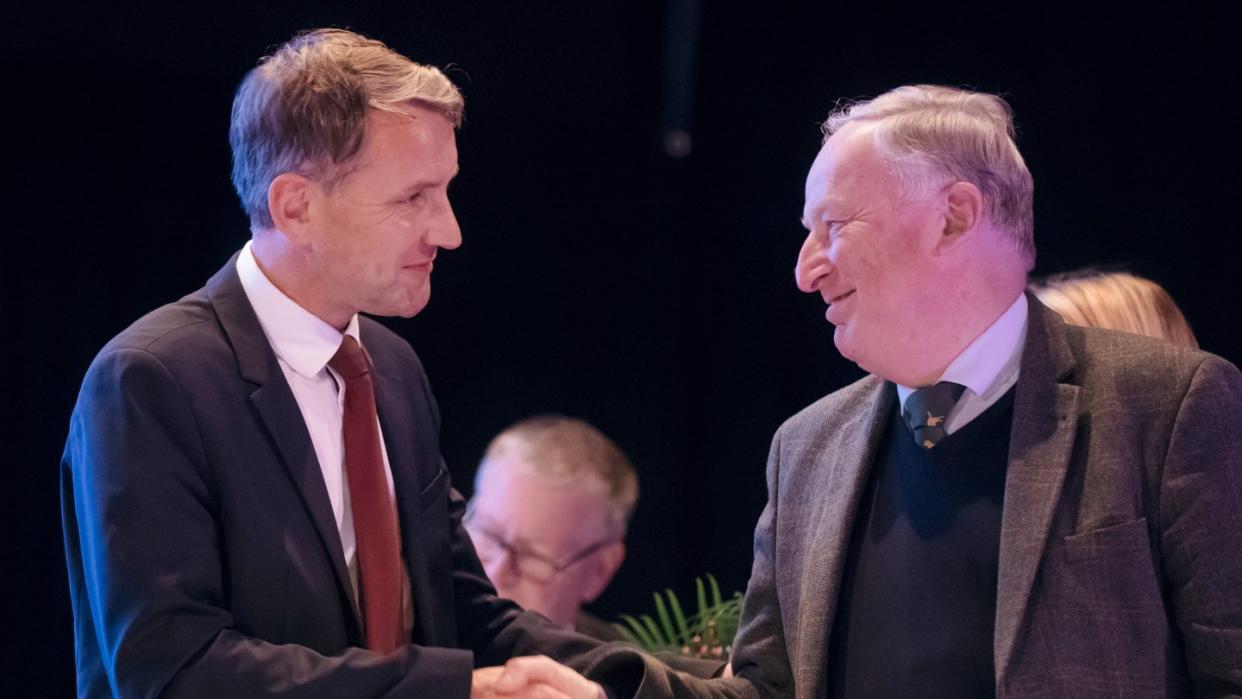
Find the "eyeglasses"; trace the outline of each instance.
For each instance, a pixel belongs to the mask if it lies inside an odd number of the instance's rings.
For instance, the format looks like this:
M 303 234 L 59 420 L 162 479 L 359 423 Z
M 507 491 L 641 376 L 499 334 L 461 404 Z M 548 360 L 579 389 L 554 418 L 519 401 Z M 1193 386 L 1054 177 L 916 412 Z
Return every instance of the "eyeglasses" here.
M 620 540 L 611 538 L 596 542 L 560 562 L 532 551 L 524 550 L 491 531 L 478 525 L 475 521 L 473 508 L 468 508 L 465 520 L 480 559 L 484 561 L 493 560 L 503 552 L 507 552 L 512 570 L 520 577 L 541 584 L 551 583 L 559 574 L 603 548 Z

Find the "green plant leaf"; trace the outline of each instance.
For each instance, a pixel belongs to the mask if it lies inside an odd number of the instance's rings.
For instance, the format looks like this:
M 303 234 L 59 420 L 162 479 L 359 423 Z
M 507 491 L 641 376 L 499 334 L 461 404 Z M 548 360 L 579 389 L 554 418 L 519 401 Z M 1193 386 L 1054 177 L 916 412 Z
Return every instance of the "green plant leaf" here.
M 718 637 L 728 645 L 736 635 L 740 620 L 742 596 L 739 592 L 733 598 L 726 601 L 720 608 L 716 617 Z
M 706 576 L 710 585 L 712 603 L 713 607 L 720 607 L 723 603 L 720 589 L 717 580 L 709 572 Z
M 696 596 L 698 608 L 698 615 L 700 619 L 706 615 L 708 611 L 708 609 L 704 584 L 702 579 L 698 577 L 695 578 L 696 592 Z
M 623 640 L 636 646 L 643 647 L 643 645 L 638 637 L 628 628 L 624 625 L 616 623 L 611 623 L 610 625 L 615 630 L 616 630 Z
M 680 635 L 680 643 L 683 645 L 688 643 L 691 636 L 688 624 L 679 600 L 671 589 L 666 588 L 665 591 L 673 618 L 677 626 L 678 631 Z
M 657 649 L 657 646 L 644 627 L 642 623 L 630 615 L 622 614 L 621 619 L 630 626 L 638 640 L 640 646 L 646 650 L 653 651 Z
M 662 634 L 654 619 L 650 615 L 644 614 L 639 616 L 655 643 L 657 648 L 661 649 L 667 647 L 671 647 L 669 643 L 664 639 Z
M 680 645 L 677 636 L 677 632 L 674 628 L 669 614 L 667 609 L 659 592 L 652 594 L 655 602 L 657 615 L 664 638 L 670 646 Z
M 691 657 L 723 657 L 726 661 L 739 625 L 743 596 L 737 591 L 728 599 L 723 599 L 718 581 L 709 573 L 702 578 L 695 578 L 697 613 L 687 618 L 679 598 L 671 589 L 665 588 L 663 596 L 659 592 L 653 593 L 656 608 L 655 614 L 621 615 L 625 631 L 623 638 L 633 638 L 642 649 L 655 652 L 662 651 L 684 652 Z

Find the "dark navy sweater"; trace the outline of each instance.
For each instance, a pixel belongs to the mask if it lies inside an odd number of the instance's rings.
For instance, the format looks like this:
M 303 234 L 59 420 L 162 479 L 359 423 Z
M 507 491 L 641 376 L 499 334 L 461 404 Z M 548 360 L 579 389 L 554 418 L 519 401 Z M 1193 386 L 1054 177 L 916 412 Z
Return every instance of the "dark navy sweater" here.
M 994 695 L 993 642 L 1000 528 L 1013 402 L 1012 389 L 995 404 L 928 451 L 916 444 L 912 430 L 895 410 L 880 447 L 856 519 L 828 651 L 829 694 L 836 697 L 990 697 Z

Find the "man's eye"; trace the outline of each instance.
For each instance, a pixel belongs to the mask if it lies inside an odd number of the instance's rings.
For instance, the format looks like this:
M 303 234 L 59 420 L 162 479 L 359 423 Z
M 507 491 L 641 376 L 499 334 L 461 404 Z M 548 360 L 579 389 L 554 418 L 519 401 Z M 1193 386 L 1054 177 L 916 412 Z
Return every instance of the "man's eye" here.
M 419 202 L 423 197 L 422 192 L 416 192 L 409 196 L 406 201 L 411 204 Z

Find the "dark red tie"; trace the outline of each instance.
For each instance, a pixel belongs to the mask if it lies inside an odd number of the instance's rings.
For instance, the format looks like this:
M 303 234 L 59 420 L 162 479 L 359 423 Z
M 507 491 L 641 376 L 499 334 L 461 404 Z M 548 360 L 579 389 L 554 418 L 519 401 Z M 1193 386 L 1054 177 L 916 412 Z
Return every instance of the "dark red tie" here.
M 329 365 L 345 378 L 343 425 L 345 469 L 349 488 L 361 585 L 360 595 L 364 621 L 367 649 L 388 654 L 401 644 L 401 581 L 399 541 L 395 510 L 389 491 L 385 472 L 369 361 L 359 344 L 347 334 Z

